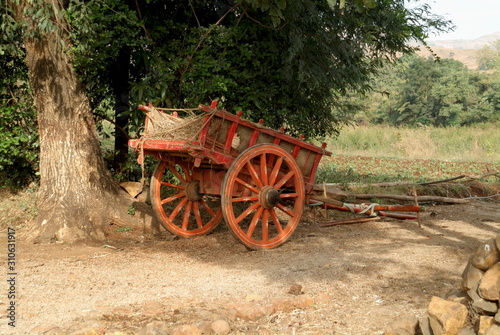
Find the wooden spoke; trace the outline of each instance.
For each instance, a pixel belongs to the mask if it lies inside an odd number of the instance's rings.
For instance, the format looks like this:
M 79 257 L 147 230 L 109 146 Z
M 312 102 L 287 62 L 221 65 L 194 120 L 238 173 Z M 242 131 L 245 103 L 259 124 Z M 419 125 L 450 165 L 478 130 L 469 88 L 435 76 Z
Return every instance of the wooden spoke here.
M 262 217 L 262 241 L 268 241 L 269 239 L 269 227 L 268 223 L 269 213 L 269 209 L 264 209 L 264 211 Z
M 266 153 L 263 153 L 260 157 L 260 169 L 262 182 L 264 185 L 268 185 L 267 163 L 266 154 Z
M 188 203 L 188 199 L 187 198 L 183 198 L 177 205 L 171 213 L 169 217 L 170 220 L 173 220 L 178 214 L 184 206 Z
M 200 199 L 200 204 L 202 204 L 203 208 L 207 209 L 206 210 L 212 217 L 216 217 L 218 214 L 217 212 L 217 214 L 207 205 L 205 201 L 201 200 Z
M 246 233 L 247 237 L 251 238 L 264 209 L 261 207 L 259 207 L 257 211 L 255 213 L 250 224 L 248 229 Z
M 182 170 L 183 170 L 186 181 L 190 181 L 193 180 L 192 175 L 193 175 L 193 171 L 188 170 L 186 165 L 181 165 Z
M 275 182 L 279 172 L 284 158 L 280 156 L 276 162 L 275 166 L 274 166 L 270 176 L 269 185 L 274 186 L 274 184 Z
M 196 221 L 198 228 L 203 228 L 203 224 L 200 212 L 199 206 L 199 202 L 193 202 L 193 211 Z
M 258 196 L 251 196 L 249 197 L 232 198 L 231 201 L 232 202 L 241 202 L 252 201 L 256 201 L 258 200 Z
M 169 164 L 168 168 L 173 175 L 184 184 L 187 184 L 187 180 L 176 170 L 174 166 L 170 165 Z
M 272 221 L 276 228 L 279 234 L 283 234 L 284 232 L 284 231 L 278 218 L 276 213 L 274 209 L 271 209 L 269 210 Z
M 278 204 L 277 207 L 278 208 L 283 212 L 290 216 L 291 217 L 293 217 L 295 214 L 293 212 L 282 205 L 280 204 Z
M 161 204 L 165 204 L 180 198 L 185 196 L 185 192 L 180 192 L 170 197 L 166 198 L 162 200 L 161 199 Z
M 294 171 L 290 171 L 278 182 L 274 185 L 272 186 L 275 187 L 276 189 L 280 189 L 295 173 Z
M 182 223 L 182 228 L 183 230 L 187 230 L 188 228 L 190 213 L 191 213 L 192 201 L 188 201 L 186 208 L 185 207 L 184 215 Z
M 203 178 L 205 170 L 198 168 L 189 169 L 192 165 L 185 162 L 173 163 L 164 161 L 160 161 L 151 179 L 150 196 L 153 209 L 161 225 L 174 234 L 184 237 L 189 237 L 207 234 L 217 226 L 222 216 L 219 199 L 215 197 L 196 193 Z M 202 180 L 196 180 L 195 176 L 199 177 Z
M 172 184 L 167 182 L 163 182 L 162 180 L 161 185 L 166 186 L 172 188 L 180 189 L 184 190 L 185 188 L 184 186 Z
M 252 179 L 256 185 L 260 188 L 262 188 L 264 185 L 260 179 L 253 165 L 252 165 L 249 160 L 246 165 Z
M 221 192 L 222 212 L 226 222 L 234 236 L 243 244 L 250 249 L 266 249 L 276 247 L 286 242 L 292 234 L 299 222 L 303 210 L 305 199 L 305 187 L 301 170 L 292 155 L 277 145 L 271 144 L 260 144 L 243 151 L 233 162 L 224 177 Z
M 299 196 L 299 194 L 295 193 L 282 193 L 284 194 L 280 194 L 280 198 L 282 199 L 286 199 L 295 198 Z
M 255 202 L 238 216 L 239 217 L 235 219 L 235 222 L 238 223 L 245 218 L 254 210 L 260 207 L 260 204 L 257 202 Z
M 237 177 L 235 181 L 244 186 L 248 189 L 255 193 L 259 193 L 259 190 L 254 187 L 246 182 L 238 178 Z

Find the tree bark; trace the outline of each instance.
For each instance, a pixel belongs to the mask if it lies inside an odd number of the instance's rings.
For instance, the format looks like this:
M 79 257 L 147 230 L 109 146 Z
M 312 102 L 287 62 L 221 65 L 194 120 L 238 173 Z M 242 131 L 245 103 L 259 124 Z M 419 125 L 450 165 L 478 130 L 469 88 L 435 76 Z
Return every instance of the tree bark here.
M 38 201 L 38 213 L 30 229 L 28 238 L 40 243 L 54 241 L 74 242 L 84 240 L 100 240 L 104 239 L 109 219 L 119 214 L 121 192 L 106 168 L 101 152 L 90 103 L 73 69 L 72 59 L 61 48 L 61 39 L 68 45 L 67 26 L 60 15 L 53 19 L 60 29 L 49 33 L 43 31 L 40 38 L 25 38 L 26 62 L 37 109 L 40 140 L 40 185 Z M 55 13 L 63 10 L 57 0 L 47 0 L 46 4 L 54 9 Z M 32 29 L 37 29 L 36 24 L 31 17 L 24 17 L 30 24 Z M 22 0 L 18 6 L 12 1 L 12 6 L 17 7 L 17 13 L 22 13 Z

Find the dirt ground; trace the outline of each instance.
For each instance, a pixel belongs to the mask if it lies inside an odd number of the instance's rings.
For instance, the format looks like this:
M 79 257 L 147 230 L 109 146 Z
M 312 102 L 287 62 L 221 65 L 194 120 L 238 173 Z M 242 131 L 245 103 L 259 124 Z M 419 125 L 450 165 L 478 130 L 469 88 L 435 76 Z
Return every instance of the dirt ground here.
M 207 236 L 190 239 L 174 239 L 166 232 L 159 237 L 123 232 L 120 240 L 111 240 L 104 245 L 33 245 L 17 241 L 17 322 L 15 330 L 7 326 L 7 295 L 3 293 L 0 298 L 0 334 L 160 334 L 158 326 L 170 334 L 179 325 L 190 324 L 204 330 L 212 320 L 223 319 L 230 325 L 231 334 L 382 334 L 388 322 L 405 315 L 424 317 L 428 303 L 433 295 L 442 296 L 460 287 L 460 276 L 470 255 L 480 244 L 496 235 L 500 227 L 500 206 L 498 202 L 475 201 L 468 205 L 443 205 L 429 207 L 422 215 L 422 228 L 414 221 L 402 221 L 385 218 L 379 221 L 330 227 L 320 227 L 326 220 L 317 213 L 307 212 L 290 241 L 278 248 L 267 251 L 248 251 L 235 240 L 224 224 Z M 288 292 L 293 284 L 302 285 L 302 294 L 295 295 Z M 5 252 L 0 257 L 5 270 L 7 256 Z M 331 212 L 337 219 L 342 215 L 337 212 Z

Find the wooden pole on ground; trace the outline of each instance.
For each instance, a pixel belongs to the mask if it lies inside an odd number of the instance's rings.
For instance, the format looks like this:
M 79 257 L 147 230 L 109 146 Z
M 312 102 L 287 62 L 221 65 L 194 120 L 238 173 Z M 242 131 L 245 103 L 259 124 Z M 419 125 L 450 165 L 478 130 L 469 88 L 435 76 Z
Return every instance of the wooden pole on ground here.
M 413 192 L 415 204 L 417 206 L 419 206 L 418 202 L 418 198 L 416 188 L 417 187 L 413 186 Z M 420 212 L 417 212 L 417 220 L 419 228 L 421 228 Z

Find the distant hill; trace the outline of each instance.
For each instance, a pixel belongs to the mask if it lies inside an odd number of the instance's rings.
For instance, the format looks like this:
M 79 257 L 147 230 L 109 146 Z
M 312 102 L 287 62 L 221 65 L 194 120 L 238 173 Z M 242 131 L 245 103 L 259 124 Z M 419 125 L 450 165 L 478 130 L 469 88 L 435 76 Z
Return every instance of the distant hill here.
M 483 36 L 473 40 L 444 40 L 440 41 L 432 40 L 427 41 L 433 52 L 442 59 L 454 59 L 459 61 L 466 65 L 470 70 L 477 70 L 478 66 L 477 55 L 477 51 L 483 47 L 492 43 L 500 39 L 500 31 L 498 32 Z M 422 57 L 427 57 L 431 55 L 430 51 L 424 47 L 420 47 L 420 51 L 416 53 Z
M 478 38 L 471 40 L 466 40 L 462 39 L 458 40 L 428 40 L 427 42 L 429 46 L 445 48 L 454 49 L 479 49 L 486 45 L 496 41 L 496 40 L 500 40 L 500 31 L 494 33 L 482 36 Z
M 449 58 L 457 60 L 461 62 L 465 65 L 471 70 L 477 70 L 478 66 L 477 53 L 479 49 L 457 49 L 438 47 L 432 46 L 431 49 L 436 55 L 442 59 L 447 59 Z M 419 56 L 427 58 L 431 55 L 430 51 L 423 47 L 420 47 L 420 50 L 416 52 Z

